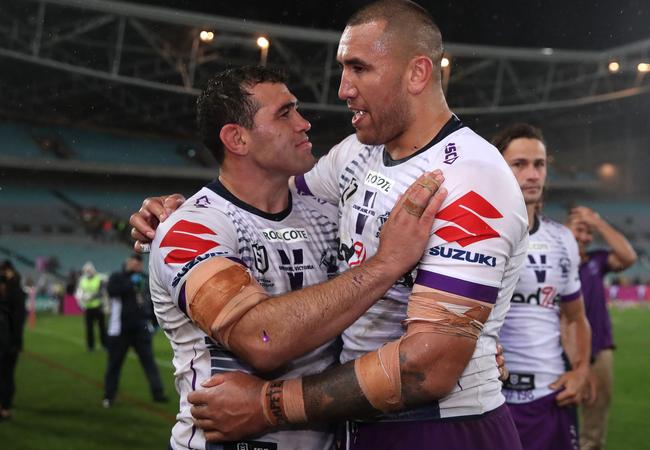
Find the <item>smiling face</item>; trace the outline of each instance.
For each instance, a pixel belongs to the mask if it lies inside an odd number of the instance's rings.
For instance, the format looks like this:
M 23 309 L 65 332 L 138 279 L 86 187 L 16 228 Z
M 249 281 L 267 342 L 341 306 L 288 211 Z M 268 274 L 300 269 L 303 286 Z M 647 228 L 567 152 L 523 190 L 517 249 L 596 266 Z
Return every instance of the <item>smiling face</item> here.
M 346 101 L 348 107 L 353 113 L 352 124 L 355 128 L 358 139 L 364 144 L 373 145 L 387 144 L 396 139 L 408 128 L 410 117 L 407 92 L 404 79 L 407 62 L 406 58 L 399 57 L 388 43 L 384 31 L 385 23 L 378 21 L 346 27 L 339 42 L 337 58 L 342 68 L 341 80 L 338 94 L 340 99 Z
M 577 220 L 571 220 L 568 226 L 574 235 L 578 244 L 581 253 L 585 253 L 588 246 L 592 243 L 593 239 L 593 232 L 591 228 L 587 223 Z
M 259 107 L 253 118 L 253 127 L 245 130 L 251 156 L 251 161 L 264 171 L 273 174 L 281 174 L 289 176 L 303 174 L 312 168 L 315 163 L 315 159 L 311 153 L 312 145 L 307 135 L 311 125 L 297 110 L 297 99 L 283 83 L 259 83 L 248 90 Z
M 503 156 L 506 161 L 512 170 L 522 191 L 526 205 L 533 205 L 537 203 L 541 200 L 547 172 L 547 162 L 546 147 L 540 140 L 532 138 L 518 138 L 512 140 L 503 152 Z

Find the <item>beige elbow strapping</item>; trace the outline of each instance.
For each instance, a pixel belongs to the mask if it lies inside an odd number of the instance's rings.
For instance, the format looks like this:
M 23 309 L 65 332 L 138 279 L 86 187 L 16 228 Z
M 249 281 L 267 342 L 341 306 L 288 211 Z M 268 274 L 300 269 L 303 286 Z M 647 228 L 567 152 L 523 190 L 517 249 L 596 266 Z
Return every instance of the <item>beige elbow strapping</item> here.
M 424 333 L 444 334 L 461 337 L 468 337 L 477 341 L 483 327 L 482 322 L 478 319 L 487 307 L 482 305 L 468 306 L 445 302 L 436 299 L 444 298 L 446 294 L 438 293 L 417 293 L 410 297 L 405 323 L 408 327 L 404 336 L 398 340 L 388 343 L 376 351 L 365 355 L 355 361 L 355 373 L 359 384 L 364 394 L 371 405 L 378 410 L 385 412 L 403 409 L 400 354 L 400 346 L 402 342 L 417 334 Z
M 251 275 L 249 271 L 241 265 L 224 258 L 212 258 L 195 267 L 188 279 L 185 290 L 188 315 L 202 330 L 220 342 L 224 347 L 229 348 L 229 337 L 233 329 L 242 317 L 250 310 L 269 296 Z

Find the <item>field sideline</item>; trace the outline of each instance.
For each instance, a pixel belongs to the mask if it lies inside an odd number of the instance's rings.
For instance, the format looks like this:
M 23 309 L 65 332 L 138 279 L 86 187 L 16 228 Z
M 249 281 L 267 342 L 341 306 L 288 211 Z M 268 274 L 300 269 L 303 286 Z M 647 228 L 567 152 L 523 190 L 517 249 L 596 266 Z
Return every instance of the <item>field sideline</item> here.
M 102 350 L 89 353 L 85 350 L 81 317 L 42 316 L 38 318 L 36 328 L 27 328 L 25 335 L 25 350 L 21 355 L 17 375 L 17 391 L 13 420 L 0 423 L 0 447 L 15 450 L 33 450 L 44 448 L 51 450 L 109 450 L 116 449 L 133 450 L 166 449 L 170 429 L 174 421 L 178 399 L 173 386 L 170 348 L 162 332 L 156 334 L 154 343 L 155 355 L 170 400 L 168 404 L 152 403 L 143 372 L 134 354 L 130 353 L 123 369 L 118 400 L 113 408 L 105 409 L 101 407 L 103 376 L 107 356 Z M 646 419 L 650 416 L 650 361 L 647 355 L 650 347 L 650 308 L 627 308 L 612 310 L 617 348 L 615 355 L 615 389 L 608 444 L 608 450 L 650 449 L 650 442 L 645 434 Z

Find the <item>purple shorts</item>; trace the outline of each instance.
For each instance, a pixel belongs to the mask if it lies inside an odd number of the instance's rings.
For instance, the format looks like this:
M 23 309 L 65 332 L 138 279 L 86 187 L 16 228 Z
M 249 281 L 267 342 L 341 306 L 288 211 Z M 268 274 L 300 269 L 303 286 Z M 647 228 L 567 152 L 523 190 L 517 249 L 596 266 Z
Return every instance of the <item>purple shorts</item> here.
M 353 428 L 349 436 L 349 450 L 427 450 L 431 449 L 450 450 L 467 450 L 471 449 L 492 450 L 522 450 L 513 420 L 505 403 L 494 410 L 481 415 L 465 417 L 419 421 L 385 422 L 352 422 Z
M 522 447 L 527 450 L 577 450 L 579 447 L 576 410 L 575 406 L 565 407 L 558 407 L 555 401 L 556 394 L 552 394 L 528 403 L 518 404 L 507 404 L 515 423 L 521 439 Z

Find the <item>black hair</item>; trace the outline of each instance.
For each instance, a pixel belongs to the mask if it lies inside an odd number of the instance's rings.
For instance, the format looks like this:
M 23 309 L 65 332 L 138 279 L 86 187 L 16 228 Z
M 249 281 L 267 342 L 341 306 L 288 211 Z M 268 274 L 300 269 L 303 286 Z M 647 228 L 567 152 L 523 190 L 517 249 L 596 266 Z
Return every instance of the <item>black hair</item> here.
M 218 162 L 222 163 L 225 155 L 224 148 L 219 136 L 222 127 L 227 124 L 236 124 L 249 129 L 253 127 L 255 114 L 261 106 L 252 99 L 252 95 L 249 90 L 256 85 L 262 83 L 285 83 L 285 77 L 283 73 L 269 68 L 258 66 L 244 66 L 221 71 L 211 78 L 197 99 L 197 122 L 199 135 L 202 142 L 212 153 Z

